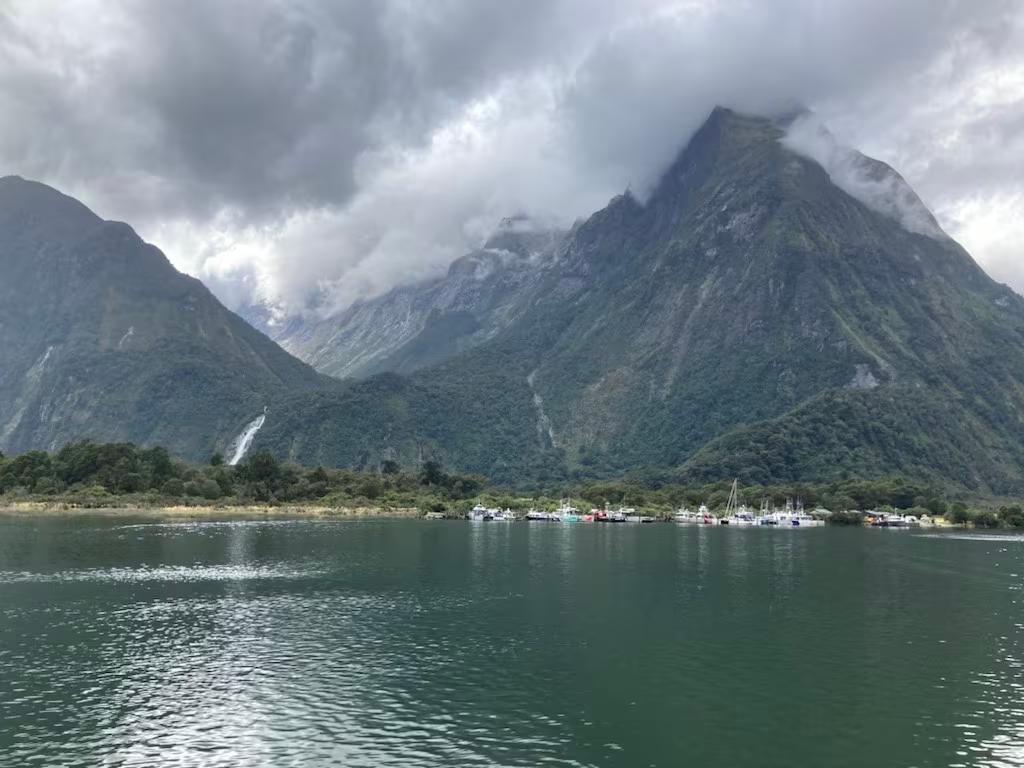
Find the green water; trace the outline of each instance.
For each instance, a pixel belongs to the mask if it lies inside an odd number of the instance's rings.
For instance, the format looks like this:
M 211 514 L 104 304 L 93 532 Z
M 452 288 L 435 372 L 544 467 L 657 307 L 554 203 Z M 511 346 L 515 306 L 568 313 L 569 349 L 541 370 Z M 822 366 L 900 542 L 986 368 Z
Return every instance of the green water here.
M 1024 766 L 1024 539 L 849 529 L 787 530 L 404 521 L 334 523 L 298 522 L 132 525 L 111 521 L 0 521 L 0 766 L 780 766 Z

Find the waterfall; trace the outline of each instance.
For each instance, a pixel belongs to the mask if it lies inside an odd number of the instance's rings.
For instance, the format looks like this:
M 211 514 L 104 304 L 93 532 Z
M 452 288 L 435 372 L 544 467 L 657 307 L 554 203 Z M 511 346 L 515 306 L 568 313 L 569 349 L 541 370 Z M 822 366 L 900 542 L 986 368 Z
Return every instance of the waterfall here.
M 263 425 L 266 418 L 266 408 L 264 408 L 264 412 L 247 424 L 243 430 L 235 439 L 232 444 L 233 450 L 231 457 L 227 463 L 232 466 L 237 465 L 244 457 L 250 448 L 256 434 Z

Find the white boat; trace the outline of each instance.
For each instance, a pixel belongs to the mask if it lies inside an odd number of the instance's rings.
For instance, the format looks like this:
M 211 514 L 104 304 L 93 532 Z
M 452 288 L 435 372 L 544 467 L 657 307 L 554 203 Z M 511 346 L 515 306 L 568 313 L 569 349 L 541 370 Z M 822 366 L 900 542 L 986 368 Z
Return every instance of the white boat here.
M 763 499 L 760 508 L 759 513 L 755 519 L 755 523 L 759 526 L 767 526 L 771 527 L 778 526 L 780 521 L 780 517 L 778 513 L 770 508 L 770 504 L 767 499 Z
M 674 522 L 682 524 L 697 524 L 701 522 L 701 517 L 696 513 L 684 507 L 676 512 L 673 516 Z
M 783 524 L 795 528 L 803 528 L 820 527 L 824 526 L 824 521 L 815 518 L 810 515 L 803 512 L 799 512 L 786 519 Z
M 741 526 L 753 526 L 757 524 L 754 516 L 746 507 L 742 507 L 730 520 L 730 524 Z
M 535 522 L 544 521 L 552 521 L 552 514 L 545 511 L 533 509 L 532 508 L 525 514 L 525 520 Z
M 477 504 L 466 516 L 470 521 L 479 522 L 493 520 L 493 510 L 487 508 L 480 504 Z
M 797 528 L 807 528 L 824 526 L 824 521 L 815 518 L 804 511 L 803 505 L 802 501 L 798 500 L 795 509 L 788 499 L 787 504 L 786 511 L 780 520 L 780 524 L 784 527 Z
M 625 522 L 636 523 L 644 522 L 644 516 L 639 513 L 635 508 L 630 508 L 620 507 L 614 514 L 618 518 L 622 518 Z
M 506 522 L 514 522 L 516 518 L 515 514 L 509 509 L 507 508 L 504 510 L 497 509 L 492 511 L 493 515 L 492 519 L 495 521 Z
M 754 516 L 745 505 L 741 503 L 738 491 L 738 479 L 734 479 L 727 502 L 725 514 L 718 522 L 723 525 L 751 526 L 755 524 Z

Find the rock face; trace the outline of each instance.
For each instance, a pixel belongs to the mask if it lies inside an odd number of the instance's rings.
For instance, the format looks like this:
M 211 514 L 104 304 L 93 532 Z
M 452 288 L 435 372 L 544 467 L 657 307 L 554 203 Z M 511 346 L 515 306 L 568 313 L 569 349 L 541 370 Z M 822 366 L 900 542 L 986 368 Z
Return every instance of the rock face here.
M 162 445 L 187 458 L 206 459 L 215 450 L 225 450 L 236 434 L 279 394 L 335 385 L 290 355 L 222 306 L 200 282 L 177 272 L 158 249 L 143 242 L 128 225 L 102 220 L 79 203 L 47 186 L 15 177 L 0 178 L 0 450 L 11 452 L 56 447 L 73 439 L 122 440 Z
M 424 283 L 398 288 L 378 298 L 357 303 L 340 314 L 315 323 L 296 319 L 277 327 L 268 327 L 269 334 L 285 348 L 326 374 L 340 378 L 360 378 L 386 371 L 407 373 L 444 360 L 485 342 L 511 323 L 528 304 L 542 274 L 566 235 L 557 229 L 541 228 L 522 216 L 506 219 L 481 249 L 465 255 L 453 263 L 444 277 Z
M 293 398 L 286 417 L 262 429 L 255 442 L 302 461 L 369 467 L 386 457 L 412 462 L 426 454 L 500 480 L 616 475 L 641 466 L 703 478 L 737 475 L 747 480 L 824 479 L 850 474 L 909 473 L 990 490 L 1022 487 L 1024 388 L 1024 300 L 987 277 L 964 250 L 941 232 L 899 175 L 882 163 L 856 154 L 850 161 L 822 163 L 796 151 L 783 126 L 718 108 L 691 140 L 646 202 L 624 194 L 576 228 L 526 275 L 477 253 L 441 282 L 387 299 L 408 302 L 411 328 L 358 348 L 389 350 L 366 363 L 362 352 L 319 367 L 336 372 L 414 371 L 410 377 L 378 376 L 339 393 Z M 333 328 L 341 338 L 361 338 L 375 326 L 366 304 Z M 487 275 L 473 294 L 457 272 L 474 274 L 481 262 Z M 446 289 L 480 303 L 440 302 Z

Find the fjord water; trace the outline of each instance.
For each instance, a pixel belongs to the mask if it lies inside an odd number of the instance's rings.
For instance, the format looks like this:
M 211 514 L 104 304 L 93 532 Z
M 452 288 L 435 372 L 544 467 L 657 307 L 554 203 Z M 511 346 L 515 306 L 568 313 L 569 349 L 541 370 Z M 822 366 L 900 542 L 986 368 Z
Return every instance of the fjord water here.
M 121 520 L 0 520 L 0 765 L 95 766 L 538 766 L 1024 766 L 1024 541 L 1019 537 L 834 529 L 795 531 L 680 528 L 672 525 L 620 526 L 403 521 L 128 524 Z

